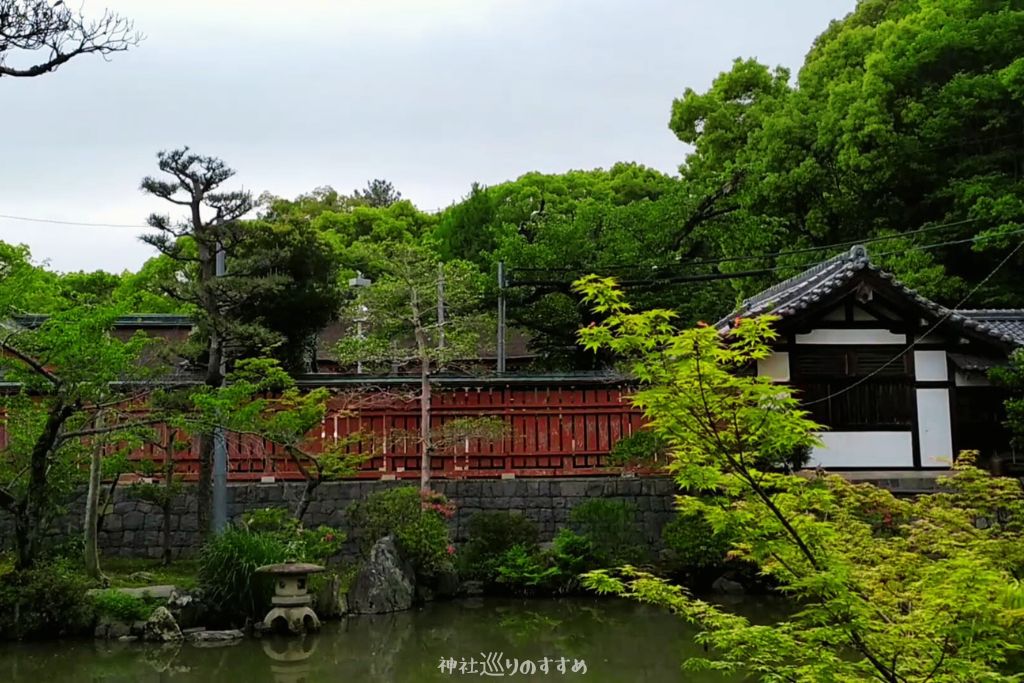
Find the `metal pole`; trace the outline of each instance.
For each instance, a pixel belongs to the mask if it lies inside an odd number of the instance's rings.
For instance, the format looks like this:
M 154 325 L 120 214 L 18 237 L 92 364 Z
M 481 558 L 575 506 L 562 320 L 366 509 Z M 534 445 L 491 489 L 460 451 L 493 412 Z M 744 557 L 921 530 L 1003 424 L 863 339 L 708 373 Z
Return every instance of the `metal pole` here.
M 363 323 L 362 314 L 360 310 L 360 318 L 356 319 L 357 333 L 357 339 L 361 340 L 364 338 L 363 333 Z M 361 357 L 357 360 L 356 367 L 356 374 L 363 374 L 363 362 Z
M 504 375 L 506 368 L 506 358 L 505 341 L 506 333 L 505 288 L 504 263 L 499 260 L 497 273 L 498 285 L 498 300 L 497 343 L 497 375 Z
M 227 495 L 228 459 L 226 433 L 222 427 L 216 426 L 214 434 L 213 508 L 212 521 L 214 533 L 220 533 L 227 525 Z M 215 265 L 215 277 L 221 277 L 226 274 L 226 265 L 225 252 L 222 245 L 218 241 Z M 223 345 L 223 337 L 218 337 L 221 345 L 221 367 L 222 387 L 224 382 L 223 378 L 226 371 L 226 361 Z
M 367 315 L 368 309 L 364 304 L 359 303 L 357 307 L 356 328 L 357 339 L 361 341 L 364 339 L 364 332 L 363 323 L 368 321 Z M 349 286 L 357 289 L 357 297 L 357 301 L 361 301 L 361 296 L 358 292 L 361 288 L 367 287 L 373 282 L 369 279 L 363 277 L 361 271 L 357 271 L 357 276 L 348 280 Z M 356 368 L 356 374 L 363 374 L 363 361 L 361 357 L 357 359 Z
M 439 349 L 445 348 L 445 295 L 444 268 L 443 264 L 438 264 L 438 279 L 437 288 L 438 292 L 437 313 L 439 331 L 438 344 Z

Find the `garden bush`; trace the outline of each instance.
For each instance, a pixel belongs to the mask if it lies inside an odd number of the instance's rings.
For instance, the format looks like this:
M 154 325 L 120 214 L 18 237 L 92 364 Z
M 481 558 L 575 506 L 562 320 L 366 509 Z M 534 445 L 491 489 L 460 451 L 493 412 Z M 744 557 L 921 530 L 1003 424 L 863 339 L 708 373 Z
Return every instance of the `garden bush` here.
M 625 501 L 594 498 L 585 501 L 573 509 L 570 514 L 571 529 L 589 540 L 591 554 L 588 560 L 592 568 L 613 566 L 642 561 L 644 554 L 643 546 L 638 542 L 638 529 L 635 506 Z
M 668 465 L 668 449 L 664 439 L 654 432 L 647 430 L 640 430 L 619 440 L 613 445 L 608 457 L 608 465 L 630 468 L 659 468 Z
M 93 602 L 85 594 L 90 585 L 88 579 L 68 562 L 56 561 L 25 570 L 9 572 L 0 579 L 0 638 L 13 639 L 50 638 L 81 635 L 91 630 L 95 617 Z
M 221 619 L 237 623 L 240 618 L 249 617 L 256 619 L 262 618 L 269 607 L 272 588 L 269 577 L 259 577 L 254 570 L 263 565 L 283 562 L 289 559 L 289 549 L 279 536 L 271 532 L 250 530 L 244 527 L 230 527 L 211 538 L 203 548 L 200 557 L 200 582 L 211 611 Z
M 494 578 L 496 582 L 511 592 L 519 594 L 529 594 L 540 591 L 556 591 L 562 575 L 556 567 L 551 565 L 550 558 L 546 555 L 517 543 L 501 554 L 497 561 Z
M 731 538 L 724 532 L 716 533 L 699 512 L 686 513 L 680 512 L 663 527 L 662 538 L 665 547 L 669 568 L 672 572 L 690 574 L 706 574 L 725 569 Z
M 285 547 L 287 560 L 326 564 L 328 560 L 339 553 L 346 538 L 344 532 L 324 525 L 313 529 L 306 529 L 288 510 L 281 508 L 264 508 L 247 512 L 243 519 L 243 526 L 252 532 L 269 534 L 278 538 Z
M 98 616 L 118 621 L 129 622 L 147 619 L 155 608 L 144 599 L 113 589 L 108 589 L 95 594 L 92 598 L 93 605 Z
M 562 528 L 555 536 L 550 553 L 553 563 L 558 568 L 567 589 L 578 587 L 578 576 L 583 573 L 600 567 L 596 561 L 593 545 L 589 539 L 567 528 Z
M 538 548 L 538 530 L 533 522 L 520 514 L 498 511 L 477 513 L 470 520 L 468 526 L 468 540 L 460 549 L 458 563 L 460 574 L 467 578 L 489 582 L 497 581 L 497 569 L 504 553 L 515 546 L 520 546 L 532 554 Z
M 420 491 L 412 487 L 404 486 L 374 493 L 350 507 L 349 516 L 365 555 L 379 538 L 391 535 L 404 555 L 412 564 L 419 576 L 433 576 L 451 569 L 454 549 L 451 544 L 446 520 L 454 514 L 454 508 L 442 495 L 428 491 Z

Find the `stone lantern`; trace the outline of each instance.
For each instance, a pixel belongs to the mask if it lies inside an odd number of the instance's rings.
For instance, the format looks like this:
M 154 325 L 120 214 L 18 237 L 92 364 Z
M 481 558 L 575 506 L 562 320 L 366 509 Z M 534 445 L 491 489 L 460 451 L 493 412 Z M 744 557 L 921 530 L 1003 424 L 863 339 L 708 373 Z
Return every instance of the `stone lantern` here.
M 265 628 L 274 629 L 281 619 L 290 633 L 297 634 L 319 630 L 321 623 L 311 606 L 312 597 L 308 592 L 308 575 L 323 572 L 325 568 L 316 564 L 298 563 L 285 563 L 263 566 L 257 569 L 257 573 L 270 574 L 274 580 L 275 593 L 271 600 L 272 608 L 263 621 Z

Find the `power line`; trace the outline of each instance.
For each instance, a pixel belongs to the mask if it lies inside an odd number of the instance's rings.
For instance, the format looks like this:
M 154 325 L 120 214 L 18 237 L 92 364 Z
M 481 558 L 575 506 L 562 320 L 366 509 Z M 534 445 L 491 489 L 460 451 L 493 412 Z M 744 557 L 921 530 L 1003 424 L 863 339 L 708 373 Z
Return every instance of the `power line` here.
M 947 310 L 930 328 L 916 338 L 904 349 L 869 374 L 842 389 L 815 400 L 802 403 L 802 406 L 812 406 L 833 399 L 846 393 L 875 377 L 893 363 L 900 359 L 916 347 L 919 343 L 930 335 L 953 315 L 1008 262 L 1024 247 L 1024 240 L 1023 240 L 1009 253 L 978 283 L 952 308 Z
M 979 222 L 982 218 L 969 218 L 956 221 L 934 225 L 890 235 L 869 237 L 822 245 L 747 256 L 735 256 L 704 260 L 692 260 L 686 263 L 679 263 L 667 266 L 655 266 L 654 269 L 661 269 L 673 267 L 696 266 L 756 260 L 763 260 L 792 255 L 796 255 L 838 249 L 857 245 L 897 239 L 909 236 L 933 232 L 972 223 Z M 566 272 L 576 272 L 581 269 L 563 268 L 520 268 L 521 271 Z M 635 269 L 650 268 L 651 266 L 640 264 L 627 264 L 621 263 L 606 264 L 604 268 L 618 268 Z
M 618 285 L 629 287 L 646 287 L 673 284 L 727 280 L 761 276 L 785 270 L 803 270 L 819 264 L 817 263 L 805 263 L 801 264 L 781 264 L 758 269 L 732 272 L 722 272 L 654 278 L 639 280 L 619 280 Z M 874 257 L 892 256 L 917 251 L 923 251 L 1002 237 L 1024 234 L 1024 228 L 995 235 L 976 235 L 972 237 L 909 247 L 897 251 L 879 252 Z M 567 287 L 571 282 L 557 280 L 509 280 L 509 286 L 540 286 Z M 847 246 L 862 243 L 856 242 Z
M 148 225 L 130 224 L 97 223 L 73 221 L 28 217 L 0 214 L 0 218 L 11 220 L 39 223 L 87 227 L 124 228 L 152 228 Z

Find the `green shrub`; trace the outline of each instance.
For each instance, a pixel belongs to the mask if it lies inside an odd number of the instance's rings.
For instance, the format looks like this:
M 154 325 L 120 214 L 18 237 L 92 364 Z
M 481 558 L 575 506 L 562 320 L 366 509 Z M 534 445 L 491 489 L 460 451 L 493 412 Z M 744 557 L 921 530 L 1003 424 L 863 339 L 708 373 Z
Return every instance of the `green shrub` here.
M 725 533 L 716 533 L 699 512 L 678 514 L 662 529 L 662 538 L 671 567 L 676 572 L 705 572 L 712 569 L 722 569 L 726 562 L 726 555 L 730 548 L 731 540 Z
M 573 530 L 586 538 L 591 544 L 591 555 L 589 559 L 594 568 L 605 567 L 638 562 L 643 558 L 644 552 L 643 547 L 638 541 L 638 526 L 636 520 L 636 507 L 624 501 L 596 498 L 587 500 L 573 509 L 570 514 L 570 519 Z
M 125 622 L 130 622 L 147 619 L 152 612 L 153 606 L 147 603 L 144 599 L 130 595 L 115 589 L 108 589 L 95 594 L 92 598 L 95 610 L 98 615 L 114 620 Z
M 455 551 L 451 544 L 446 519 L 454 510 L 444 497 L 432 492 L 421 492 L 412 487 L 404 486 L 374 493 L 350 507 L 349 514 L 365 555 L 376 541 L 388 535 L 392 536 L 405 556 L 412 564 L 418 574 L 425 576 L 435 575 L 451 568 L 451 554 Z
M 520 514 L 505 512 L 479 512 L 471 518 L 468 525 L 468 533 L 469 539 L 460 549 L 458 561 L 460 573 L 467 578 L 491 582 L 496 581 L 498 565 L 503 554 L 514 546 L 521 546 L 531 552 L 536 551 L 538 544 L 538 532 L 534 523 Z
M 0 637 L 9 639 L 48 638 L 81 635 L 91 629 L 95 616 L 93 605 L 86 595 L 90 583 L 86 577 L 72 568 L 71 563 L 58 561 L 26 570 L 9 572 L 0 579 Z
M 640 430 L 616 442 L 609 453 L 607 461 L 609 465 L 624 467 L 665 467 L 668 462 L 668 448 L 664 440 L 655 432 L 647 430 Z
M 559 570 L 549 564 L 545 556 L 522 545 L 517 544 L 506 550 L 498 560 L 496 568 L 496 582 L 512 592 L 523 594 L 527 594 L 546 589 L 552 589 L 560 577 Z
M 258 532 L 243 528 L 230 527 L 219 534 L 211 538 L 203 548 L 200 555 L 200 583 L 212 611 L 224 619 L 237 622 L 240 617 L 262 618 L 269 607 L 271 591 L 270 578 L 257 575 L 255 570 L 262 565 L 279 563 L 288 560 L 288 548 L 277 535 L 267 532 Z
M 243 518 L 243 526 L 252 532 L 265 533 L 275 536 L 284 544 L 288 560 L 325 564 L 341 550 L 346 538 L 345 532 L 326 526 L 321 526 L 314 529 L 306 529 L 288 510 L 280 508 L 265 508 L 249 511 Z
M 589 539 L 567 528 L 562 528 L 555 536 L 550 554 L 554 565 L 558 568 L 567 589 L 578 586 L 578 578 L 580 574 L 600 567 L 596 561 L 593 545 Z

